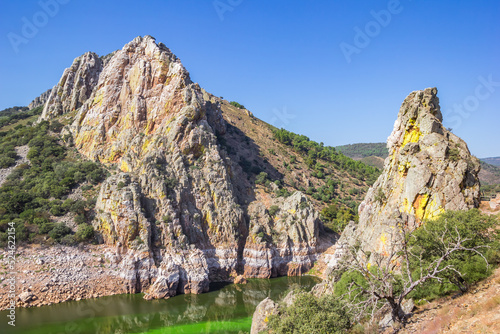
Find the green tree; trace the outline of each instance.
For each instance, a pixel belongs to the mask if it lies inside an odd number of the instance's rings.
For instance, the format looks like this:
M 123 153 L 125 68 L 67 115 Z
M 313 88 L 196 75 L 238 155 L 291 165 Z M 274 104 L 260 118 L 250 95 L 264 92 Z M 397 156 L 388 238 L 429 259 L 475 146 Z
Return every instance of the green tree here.
M 462 292 L 466 292 L 471 284 L 483 279 L 490 275 L 492 271 L 491 264 L 499 263 L 500 253 L 498 242 L 498 230 L 493 228 L 498 222 L 495 218 L 480 213 L 479 209 L 473 209 L 468 211 L 448 211 L 435 220 L 429 221 L 421 228 L 415 231 L 409 241 L 409 245 L 414 251 L 422 255 L 421 260 L 424 267 L 416 261 L 412 262 L 412 271 L 415 276 L 421 275 L 422 268 L 431 265 L 445 254 L 450 246 L 460 241 L 465 249 L 459 252 L 453 252 L 441 263 L 439 268 L 444 268 L 448 266 L 454 270 L 445 270 L 440 276 L 443 282 L 439 284 L 435 281 L 424 287 L 432 290 L 434 285 L 452 284 Z
M 397 326 L 406 322 L 407 316 L 401 306 L 405 298 L 415 291 L 425 288 L 427 284 L 455 284 L 464 292 L 471 283 L 487 276 L 491 270 L 490 263 L 498 260 L 498 231 L 492 227 L 499 222 L 480 214 L 477 209 L 469 211 L 446 212 L 436 220 L 425 222 L 419 229 L 411 230 L 402 222 L 395 226 L 391 235 L 387 237 L 385 253 L 370 253 L 362 249 L 359 242 L 350 247 L 347 255 L 343 260 L 343 274 L 341 279 L 347 292 L 342 296 L 355 315 L 355 319 L 361 319 L 385 305 L 390 307 L 393 320 Z

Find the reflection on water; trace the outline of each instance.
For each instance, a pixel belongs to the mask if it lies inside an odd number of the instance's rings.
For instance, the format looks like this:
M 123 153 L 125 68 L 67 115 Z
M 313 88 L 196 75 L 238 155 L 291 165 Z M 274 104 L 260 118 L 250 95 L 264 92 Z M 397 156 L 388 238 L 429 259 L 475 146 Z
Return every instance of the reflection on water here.
M 16 309 L 16 325 L 15 330 L 7 324 L 5 311 L 0 312 L 0 333 L 28 333 L 32 334 L 55 333 L 82 333 L 102 334 L 107 333 L 235 333 L 250 331 L 251 317 L 258 303 L 266 297 L 277 299 L 294 284 L 309 290 L 318 280 L 313 277 L 283 277 L 270 280 L 252 279 L 245 285 L 213 285 L 211 292 L 198 295 L 181 295 L 165 300 L 143 300 L 142 294 L 113 296 L 75 302 L 70 302 L 37 308 L 23 309 Z

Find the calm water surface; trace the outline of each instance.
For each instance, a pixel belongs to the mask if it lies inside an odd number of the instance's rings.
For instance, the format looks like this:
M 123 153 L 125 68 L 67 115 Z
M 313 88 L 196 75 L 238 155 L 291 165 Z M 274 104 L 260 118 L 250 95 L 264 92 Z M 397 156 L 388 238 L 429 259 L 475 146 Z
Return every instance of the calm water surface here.
M 69 302 L 42 307 L 16 310 L 16 328 L 7 325 L 7 311 L 0 312 L 0 333 L 47 334 L 60 334 L 64 333 L 79 334 L 136 333 L 219 333 L 244 333 L 250 330 L 252 315 L 258 303 L 267 297 L 274 299 L 282 297 L 285 291 L 295 285 L 308 289 L 320 281 L 316 277 L 306 276 L 302 277 L 284 277 L 266 280 L 262 279 L 251 279 L 247 285 L 212 285 L 211 292 L 198 295 L 181 295 L 165 300 L 145 301 L 142 294 L 130 295 L 119 295 L 87 300 Z

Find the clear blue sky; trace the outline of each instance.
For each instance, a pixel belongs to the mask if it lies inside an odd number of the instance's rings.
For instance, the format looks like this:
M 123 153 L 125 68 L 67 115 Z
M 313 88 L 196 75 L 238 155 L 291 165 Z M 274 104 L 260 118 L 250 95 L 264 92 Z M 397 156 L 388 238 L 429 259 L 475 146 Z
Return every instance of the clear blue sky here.
M 329 145 L 337 145 L 359 142 L 382 142 L 389 135 L 403 99 L 412 91 L 437 86 L 446 124 L 467 141 L 472 152 L 479 157 L 500 156 L 500 1 L 420 0 L 400 0 L 397 6 L 394 1 L 363 1 L 343 0 L 329 1 L 199 0 L 105 1 L 59 0 L 59 8 L 50 7 L 44 10 L 38 1 L 24 1 L 5 0 L 0 3 L 0 109 L 15 105 L 26 105 L 36 96 L 57 83 L 64 69 L 71 65 L 74 58 L 87 51 L 93 51 L 101 55 L 114 51 L 138 35 L 151 35 L 168 46 L 182 61 L 194 80 L 212 94 L 242 103 L 259 118 Z M 372 13 L 390 13 L 390 17 L 381 14 L 378 24 Z M 29 24 L 38 24 L 37 31 L 29 31 Z M 359 37 L 359 32 L 368 33 L 368 39 Z

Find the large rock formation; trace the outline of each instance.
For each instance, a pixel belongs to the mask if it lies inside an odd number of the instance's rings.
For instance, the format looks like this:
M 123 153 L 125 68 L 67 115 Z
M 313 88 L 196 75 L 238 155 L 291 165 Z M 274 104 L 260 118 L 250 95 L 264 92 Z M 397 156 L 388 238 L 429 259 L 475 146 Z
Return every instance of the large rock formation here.
M 403 102 L 392 132 L 387 141 L 389 155 L 385 162 L 383 173 L 369 191 L 359 207 L 359 225 L 350 224 L 339 241 L 337 252 L 329 267 L 334 266 L 348 245 L 352 245 L 356 239 L 365 251 L 383 254 L 388 248 L 395 226 L 400 223 L 417 226 L 426 220 L 434 218 L 446 210 L 463 210 L 479 206 L 479 182 L 478 175 L 480 168 L 479 160 L 471 155 L 464 141 L 443 127 L 439 101 L 436 88 L 429 88 L 422 91 L 412 92 Z
M 75 59 L 71 67 L 65 70 L 58 84 L 53 87 L 45 104 L 41 119 L 49 119 L 77 109 L 87 100 L 97 82 L 103 67 L 103 61 L 94 53 L 88 52 L 83 55 Z
M 246 177 L 218 144 L 216 135 L 225 134 L 227 125 L 222 116 L 218 101 L 190 80 L 189 74 L 180 61 L 170 50 L 150 36 L 137 38 L 104 60 L 90 52 L 76 59 L 72 66 L 64 72 L 60 82 L 52 91 L 40 119 L 51 119 L 75 111 L 72 123 L 62 131 L 72 136 L 76 148 L 88 158 L 102 162 L 114 173 L 102 185 L 97 201 L 95 225 L 102 242 L 116 247 L 116 262 L 122 267 L 122 276 L 128 280 L 128 292 L 145 291 L 147 298 L 163 298 L 180 293 L 208 291 L 210 281 L 225 280 L 244 272 L 247 277 L 270 277 L 286 274 L 299 274 L 311 268 L 319 253 L 329 244 L 318 236 L 321 226 L 317 212 L 300 192 L 286 199 L 275 199 L 265 205 L 258 196 L 250 203 L 238 200 L 244 198 L 234 186 L 238 180 Z M 279 207 L 279 214 L 272 217 L 268 211 L 271 204 Z
M 28 106 L 28 107 L 30 110 L 35 108 L 41 106 L 45 105 L 46 101 L 49 99 L 51 91 L 51 89 L 49 89 L 41 94 L 41 95 L 35 98 Z
M 250 218 L 249 233 L 243 253 L 244 259 L 244 271 L 246 276 L 267 278 L 279 275 L 299 275 L 304 273 L 312 267 L 317 258 L 318 252 L 322 252 L 329 243 L 321 242 L 319 234 L 321 227 L 319 215 L 301 192 L 297 192 L 286 199 L 278 198 L 273 200 L 271 207 L 275 207 L 276 213 L 271 214 L 262 202 L 254 202 L 249 205 L 248 212 Z

